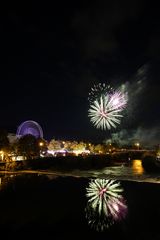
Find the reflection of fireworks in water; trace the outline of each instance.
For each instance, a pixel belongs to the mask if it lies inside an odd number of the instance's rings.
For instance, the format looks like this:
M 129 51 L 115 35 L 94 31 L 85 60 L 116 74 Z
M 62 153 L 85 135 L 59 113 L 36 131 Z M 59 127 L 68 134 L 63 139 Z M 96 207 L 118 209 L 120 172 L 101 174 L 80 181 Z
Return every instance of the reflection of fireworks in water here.
M 124 219 L 127 213 L 127 207 L 125 199 L 121 196 L 122 197 L 115 199 L 117 198 L 109 199 L 108 201 L 108 205 L 110 213 L 110 214 L 114 220 L 120 220 Z
M 107 229 L 111 226 L 112 226 L 114 222 L 112 218 L 107 216 L 103 214 L 99 215 L 90 205 L 91 204 L 88 204 L 85 210 L 86 214 L 86 217 L 88 221 L 89 226 L 95 230 L 99 232 L 105 231 Z
M 104 83 L 100 83 L 96 85 L 95 85 L 92 87 L 90 93 L 89 91 L 89 95 L 88 99 L 90 103 L 94 102 L 97 98 L 101 98 L 99 97 L 103 95 L 105 96 L 107 94 L 111 94 L 113 92 L 113 88 L 111 87 L 109 86 L 111 85 L 107 85 Z
M 108 216 L 109 214 L 113 212 L 111 211 L 113 203 L 118 204 L 121 197 L 121 195 L 120 193 L 124 190 L 120 187 L 120 183 L 115 181 L 116 180 L 102 179 L 95 179 L 90 182 L 88 188 L 86 188 L 87 192 L 86 196 L 89 198 L 88 202 L 91 203 L 92 208 L 98 211 L 100 215 L 102 212 Z
M 102 96 L 98 99 L 93 102 L 93 104 L 90 104 L 90 108 L 88 111 L 88 116 L 90 117 L 90 121 L 98 128 L 101 128 L 102 130 L 106 130 L 106 128 L 111 129 L 111 127 L 112 127 L 116 128 L 116 124 L 120 124 L 120 122 L 119 118 L 123 117 L 121 116 L 123 115 L 119 114 L 121 111 L 121 109 L 116 108 L 114 102 L 116 102 L 111 99 L 113 98 L 109 98 L 109 95 L 105 95 L 107 96 Z
M 87 216 L 89 225 L 90 225 L 96 229 L 102 230 L 109 227 L 109 226 L 113 224 L 114 221 L 117 221 L 122 219 L 126 217 L 127 211 L 127 206 L 125 200 L 121 194 L 123 190 L 120 185 L 120 183 L 115 180 L 103 179 L 95 179 L 90 182 L 88 188 L 86 188 L 87 192 L 86 197 L 87 195 L 88 199 Z

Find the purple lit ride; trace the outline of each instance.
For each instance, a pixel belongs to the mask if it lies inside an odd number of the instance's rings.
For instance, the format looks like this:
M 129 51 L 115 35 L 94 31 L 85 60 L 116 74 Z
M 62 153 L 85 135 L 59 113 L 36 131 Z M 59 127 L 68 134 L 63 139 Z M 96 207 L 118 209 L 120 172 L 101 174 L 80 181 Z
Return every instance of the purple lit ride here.
M 20 137 L 25 135 L 30 134 L 36 137 L 37 138 L 43 138 L 43 131 L 41 127 L 37 122 L 31 120 L 27 120 L 29 121 L 26 121 L 20 124 L 20 125 L 17 130 L 17 134 L 16 132 L 17 137 Z

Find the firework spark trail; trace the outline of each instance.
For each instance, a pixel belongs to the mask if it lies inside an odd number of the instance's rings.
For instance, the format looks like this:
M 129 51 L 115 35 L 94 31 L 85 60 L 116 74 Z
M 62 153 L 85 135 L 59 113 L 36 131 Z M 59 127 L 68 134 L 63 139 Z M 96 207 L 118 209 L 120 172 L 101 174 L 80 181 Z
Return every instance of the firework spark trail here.
M 122 93 L 122 92 L 118 90 L 116 91 L 111 95 L 110 100 L 110 105 L 111 105 L 113 109 L 118 109 L 122 110 L 126 107 L 128 98 L 127 95 L 127 94 Z

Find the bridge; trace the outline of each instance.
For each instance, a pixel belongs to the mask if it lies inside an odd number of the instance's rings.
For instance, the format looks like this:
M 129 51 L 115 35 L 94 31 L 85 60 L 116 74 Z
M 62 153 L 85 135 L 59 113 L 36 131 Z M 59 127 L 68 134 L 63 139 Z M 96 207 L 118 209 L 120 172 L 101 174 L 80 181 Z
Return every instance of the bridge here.
M 127 161 L 127 162 L 133 159 L 142 159 L 145 154 L 148 155 L 146 154 L 156 155 L 156 151 L 154 150 L 142 149 L 138 150 L 134 149 L 124 149 L 126 150 L 116 151 L 111 154 L 111 155 L 113 159 L 114 160 L 123 161 Z

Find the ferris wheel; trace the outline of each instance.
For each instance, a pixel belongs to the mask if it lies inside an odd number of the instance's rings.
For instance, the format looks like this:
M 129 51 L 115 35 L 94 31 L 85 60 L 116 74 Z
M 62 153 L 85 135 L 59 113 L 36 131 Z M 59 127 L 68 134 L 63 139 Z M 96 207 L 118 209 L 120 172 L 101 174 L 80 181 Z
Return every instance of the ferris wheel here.
M 36 137 L 37 138 L 43 138 L 43 131 L 41 127 L 37 122 L 30 120 L 26 121 L 25 121 L 19 125 L 18 130 L 17 128 L 16 136 L 19 137 L 29 134 L 30 134 Z

